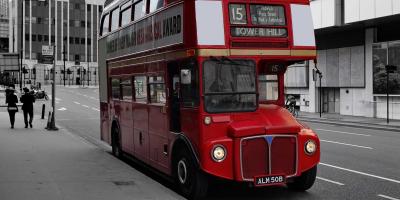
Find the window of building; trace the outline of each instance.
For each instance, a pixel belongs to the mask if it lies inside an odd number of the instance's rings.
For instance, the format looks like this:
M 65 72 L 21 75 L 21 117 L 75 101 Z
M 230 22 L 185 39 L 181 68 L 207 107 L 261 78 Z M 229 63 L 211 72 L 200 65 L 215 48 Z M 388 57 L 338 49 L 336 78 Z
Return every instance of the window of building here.
M 120 10 L 116 9 L 112 11 L 111 14 L 111 31 L 113 31 L 119 28 L 119 11 Z
M 156 11 L 158 9 L 163 7 L 163 5 L 164 1 L 162 0 L 150 0 L 150 13 Z
M 80 21 L 80 27 L 83 27 L 84 29 L 85 25 L 85 21 Z
M 74 23 L 74 27 L 80 27 L 80 21 L 78 20 L 74 20 L 73 25 Z
M 80 44 L 80 38 L 76 37 L 75 38 L 75 44 Z
M 99 6 L 99 13 L 102 13 L 103 11 L 103 6 Z
M 43 19 L 39 17 L 37 19 L 37 24 L 42 24 L 43 23 Z
M 87 21 L 86 25 L 87 23 L 87 28 L 90 28 L 91 26 L 91 22 Z
M 29 41 L 29 34 L 25 34 L 25 40 L 28 41 Z
M 81 43 L 83 46 L 85 43 L 85 38 L 81 38 L 80 44 Z
M 74 43 L 73 37 L 69 37 L 69 43 L 72 44 Z
M 149 76 L 149 81 L 150 99 L 150 103 L 163 104 L 165 104 L 166 100 L 165 86 L 164 79 L 162 76 L 151 76 L 150 78 Z
M 87 41 L 87 45 L 91 45 L 91 38 L 88 38 Z
M 136 0 L 134 3 L 134 20 L 137 20 L 141 18 L 146 15 L 146 10 L 145 1 L 143 0 Z
M 259 78 L 259 101 L 264 101 L 277 100 L 279 95 L 278 88 L 278 76 L 276 75 L 260 75 Z
M 32 41 L 36 41 L 36 35 L 32 34 Z
M 135 100 L 136 102 L 147 103 L 147 81 L 146 76 L 136 76 L 135 78 L 134 76 L 134 80 L 135 96 Z
M 121 89 L 122 95 L 121 95 L 123 100 L 126 100 L 131 101 L 132 99 L 132 88 L 131 79 L 125 79 L 121 81 Z
M 53 36 L 55 35 L 51 36 L 51 42 L 54 43 L 55 41 L 55 36 Z
M 42 42 L 43 38 L 43 36 L 42 35 L 38 35 L 38 42 Z
M 75 9 L 79 10 L 80 8 L 81 7 L 79 3 L 76 3 L 74 6 Z
M 44 35 L 44 41 L 47 42 L 49 41 L 49 36 L 48 35 Z
M 90 12 L 91 12 L 91 4 L 87 4 L 87 11 Z
M 131 21 L 132 15 L 131 2 L 129 2 L 121 6 L 121 26 L 123 26 L 130 23 Z
M 120 89 L 120 79 L 114 78 L 111 79 L 112 94 L 112 98 L 115 99 L 120 99 L 121 92 Z
M 100 28 L 101 32 L 100 35 L 101 35 L 105 34 L 109 32 L 109 16 L 108 14 L 104 16 L 103 17 L 101 23 L 101 30 Z

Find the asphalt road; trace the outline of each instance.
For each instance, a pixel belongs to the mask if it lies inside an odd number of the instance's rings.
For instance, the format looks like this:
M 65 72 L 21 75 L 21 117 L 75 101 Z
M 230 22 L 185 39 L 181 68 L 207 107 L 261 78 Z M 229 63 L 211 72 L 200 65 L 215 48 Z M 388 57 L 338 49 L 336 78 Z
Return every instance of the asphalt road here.
M 307 192 L 302 193 L 290 191 L 283 187 L 278 187 L 254 189 L 235 184 L 216 184 L 211 193 L 209 199 L 309 199 L 379 199 L 400 200 L 400 132 L 381 131 L 368 129 L 310 123 L 308 124 L 319 134 L 321 141 L 321 162 L 318 168 L 318 176 L 315 185 Z M 104 143 L 100 142 L 99 123 L 99 110 L 98 89 L 88 88 L 65 88 L 58 85 L 56 99 L 56 118 L 57 124 L 73 133 L 77 134 L 91 142 L 104 147 Z M 172 190 L 173 185 L 159 176 L 141 167 L 126 161 L 134 168 L 161 183 Z M 47 104 L 46 110 L 50 108 L 50 101 L 40 101 L 36 102 L 36 114 L 40 113 L 42 103 Z M 51 92 L 48 87 L 46 91 Z

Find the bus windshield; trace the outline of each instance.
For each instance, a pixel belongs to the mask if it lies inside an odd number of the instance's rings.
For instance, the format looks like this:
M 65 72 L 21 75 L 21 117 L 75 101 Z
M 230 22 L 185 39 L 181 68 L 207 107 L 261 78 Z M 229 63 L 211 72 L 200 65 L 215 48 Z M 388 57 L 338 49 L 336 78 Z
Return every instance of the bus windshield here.
M 255 64 L 253 61 L 245 60 L 233 60 L 226 59 L 222 60 L 209 60 L 204 62 L 204 88 L 205 108 L 207 112 L 211 113 L 234 112 L 244 112 L 255 111 L 257 107 L 256 82 Z

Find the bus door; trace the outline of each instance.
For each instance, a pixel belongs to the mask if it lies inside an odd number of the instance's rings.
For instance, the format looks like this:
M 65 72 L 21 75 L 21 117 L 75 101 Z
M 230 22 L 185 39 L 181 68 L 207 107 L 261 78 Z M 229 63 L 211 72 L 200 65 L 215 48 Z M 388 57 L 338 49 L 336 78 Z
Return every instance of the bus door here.
M 154 164 L 156 168 L 164 172 L 168 172 L 169 167 L 168 156 L 168 135 L 169 131 L 168 129 L 168 125 L 167 104 L 166 106 L 167 98 L 166 87 L 164 73 L 156 73 L 148 75 L 149 104 L 148 115 L 149 119 L 148 123 L 148 127 L 150 146 L 149 156 L 150 162 Z
M 143 74 L 135 75 L 133 79 L 134 83 L 135 95 L 134 101 L 132 109 L 133 113 L 133 131 L 134 155 L 145 162 L 148 162 L 149 141 L 148 132 L 148 123 L 149 119 L 148 114 L 148 109 L 147 102 L 148 104 L 147 85 L 147 76 Z
M 172 132 L 179 133 L 181 132 L 180 121 L 180 86 L 179 67 L 178 63 L 174 62 L 168 64 L 168 89 L 169 93 L 168 95 L 169 99 L 168 103 L 169 111 L 169 130 Z
M 120 117 L 120 121 L 119 119 L 121 131 L 121 146 L 123 151 L 132 154 L 134 153 L 133 140 L 133 124 L 132 113 L 133 115 L 132 108 L 132 79 L 129 75 L 129 77 L 125 77 L 121 79 L 121 83 L 120 84 L 121 88 Z

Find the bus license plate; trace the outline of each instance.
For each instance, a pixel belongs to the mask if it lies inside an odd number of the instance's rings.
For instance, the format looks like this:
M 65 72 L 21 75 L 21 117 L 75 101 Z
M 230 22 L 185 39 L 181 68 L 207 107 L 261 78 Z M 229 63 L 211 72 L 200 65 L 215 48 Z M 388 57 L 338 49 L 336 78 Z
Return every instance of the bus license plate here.
M 285 177 L 282 175 L 274 175 L 272 176 L 259 176 L 254 178 L 254 183 L 256 187 L 264 186 L 275 185 L 280 185 L 285 184 Z

